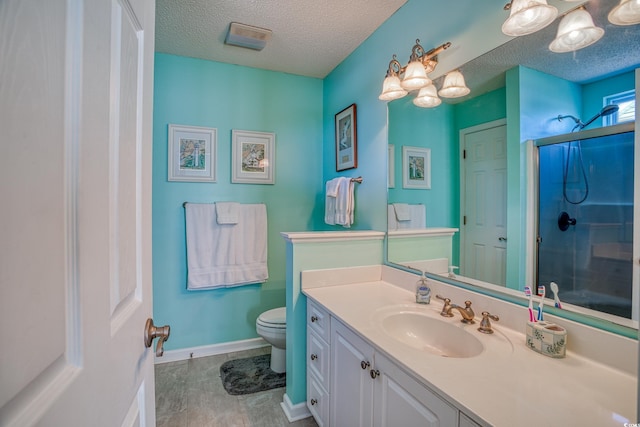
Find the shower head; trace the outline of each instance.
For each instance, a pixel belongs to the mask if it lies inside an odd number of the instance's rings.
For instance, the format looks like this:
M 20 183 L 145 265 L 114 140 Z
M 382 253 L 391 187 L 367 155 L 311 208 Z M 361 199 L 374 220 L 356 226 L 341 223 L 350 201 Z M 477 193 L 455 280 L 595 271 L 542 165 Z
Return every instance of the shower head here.
M 604 107 L 594 116 L 586 122 L 584 123 L 578 118 L 574 116 L 570 115 L 558 115 L 557 118 L 558 121 L 562 121 L 562 119 L 569 118 L 573 119 L 576 124 L 572 131 L 573 133 L 576 129 L 581 130 L 583 129 L 592 123 L 598 118 L 610 115 L 618 111 L 620 106 L 613 104 Z
M 619 110 L 619 106 L 614 104 L 611 104 L 606 106 L 602 108 L 602 110 L 593 117 L 586 122 L 582 124 L 581 123 L 580 129 L 584 129 L 584 128 L 592 123 L 597 119 L 601 117 L 607 116 L 615 113 Z

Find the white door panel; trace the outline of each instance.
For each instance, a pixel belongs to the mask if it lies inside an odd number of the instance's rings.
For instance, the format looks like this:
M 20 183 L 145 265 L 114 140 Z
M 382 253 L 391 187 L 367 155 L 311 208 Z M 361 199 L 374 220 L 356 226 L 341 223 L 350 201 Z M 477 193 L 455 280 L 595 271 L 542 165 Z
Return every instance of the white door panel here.
M 0 4 L 0 115 L 3 132 L 0 166 L 0 196 L 4 205 L 0 227 L 0 376 L 0 426 L 52 425 L 79 426 L 154 425 L 153 353 L 145 349 L 143 338 L 145 322 L 151 315 L 151 120 L 155 5 L 154 0 L 3 0 Z
M 506 126 L 502 124 L 482 126 L 478 129 L 463 133 L 461 144 L 466 153 L 461 172 L 464 182 L 461 204 L 463 215 L 463 225 L 461 235 L 461 275 L 492 283 L 505 284 L 506 272 L 505 256 L 506 244 Z

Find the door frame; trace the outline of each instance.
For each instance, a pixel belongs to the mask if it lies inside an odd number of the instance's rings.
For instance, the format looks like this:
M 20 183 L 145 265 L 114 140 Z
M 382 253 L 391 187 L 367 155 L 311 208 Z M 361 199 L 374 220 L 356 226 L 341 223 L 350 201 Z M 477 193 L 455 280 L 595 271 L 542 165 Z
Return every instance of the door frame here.
M 460 181 L 459 185 L 460 191 L 459 198 L 460 202 L 459 221 L 460 236 L 459 255 L 459 264 L 460 266 L 464 265 L 464 250 L 466 243 L 466 232 L 464 218 L 466 210 L 465 199 L 466 190 L 465 186 L 466 180 L 466 176 L 464 162 L 465 139 L 467 135 L 497 127 L 504 126 L 506 127 L 507 123 L 506 118 L 503 118 L 460 129 L 459 134 L 459 177 Z

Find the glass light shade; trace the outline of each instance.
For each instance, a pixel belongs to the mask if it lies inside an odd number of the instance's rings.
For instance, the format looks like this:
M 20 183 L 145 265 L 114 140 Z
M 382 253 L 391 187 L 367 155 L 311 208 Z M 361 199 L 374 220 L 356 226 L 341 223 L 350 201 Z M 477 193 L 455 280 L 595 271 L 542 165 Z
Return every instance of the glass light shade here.
M 401 85 L 404 89 L 410 91 L 419 89 L 431 83 L 431 80 L 427 76 L 426 72 L 423 65 L 422 65 L 421 61 L 417 60 L 409 63 L 405 71 L 403 79 Z
M 382 92 L 379 96 L 379 99 L 385 101 L 390 101 L 401 98 L 407 95 L 407 91 L 402 88 L 399 77 L 396 75 L 392 75 L 386 77 L 383 83 L 383 88 Z
M 608 20 L 615 25 L 632 25 L 640 23 L 640 0 L 621 0 L 619 5 L 612 9 L 608 16 Z
M 509 18 L 502 24 L 502 32 L 507 35 L 512 36 L 520 36 L 530 34 L 543 28 L 553 22 L 559 12 L 554 6 L 548 5 L 546 0 L 512 0 Z
M 413 104 L 419 107 L 427 108 L 431 108 L 436 107 L 442 103 L 441 99 L 437 96 L 437 92 L 435 87 L 432 83 L 427 86 L 423 87 L 419 92 L 417 96 L 413 101 Z
M 470 89 L 466 85 L 464 77 L 460 71 L 455 70 L 448 73 L 445 77 L 444 81 L 443 86 L 438 93 L 441 96 L 447 98 L 455 98 L 464 96 L 470 93 Z
M 575 10 L 564 16 L 560 22 L 556 38 L 549 45 L 550 50 L 557 53 L 569 52 L 584 48 L 596 42 L 603 36 L 604 32 L 602 28 L 596 27 L 590 14 L 585 9 L 581 8 Z

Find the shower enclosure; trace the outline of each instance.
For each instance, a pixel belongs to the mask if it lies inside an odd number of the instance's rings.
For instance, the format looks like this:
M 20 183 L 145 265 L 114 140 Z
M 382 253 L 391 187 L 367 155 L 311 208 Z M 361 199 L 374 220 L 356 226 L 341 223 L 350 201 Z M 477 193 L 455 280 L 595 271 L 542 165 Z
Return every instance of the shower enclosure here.
M 634 183 L 634 137 L 633 126 L 618 125 L 613 127 L 579 132 L 537 141 L 539 162 L 537 283 L 549 287 L 550 282 L 558 283 L 561 301 L 628 318 L 632 317 L 633 281 L 632 274 Z

